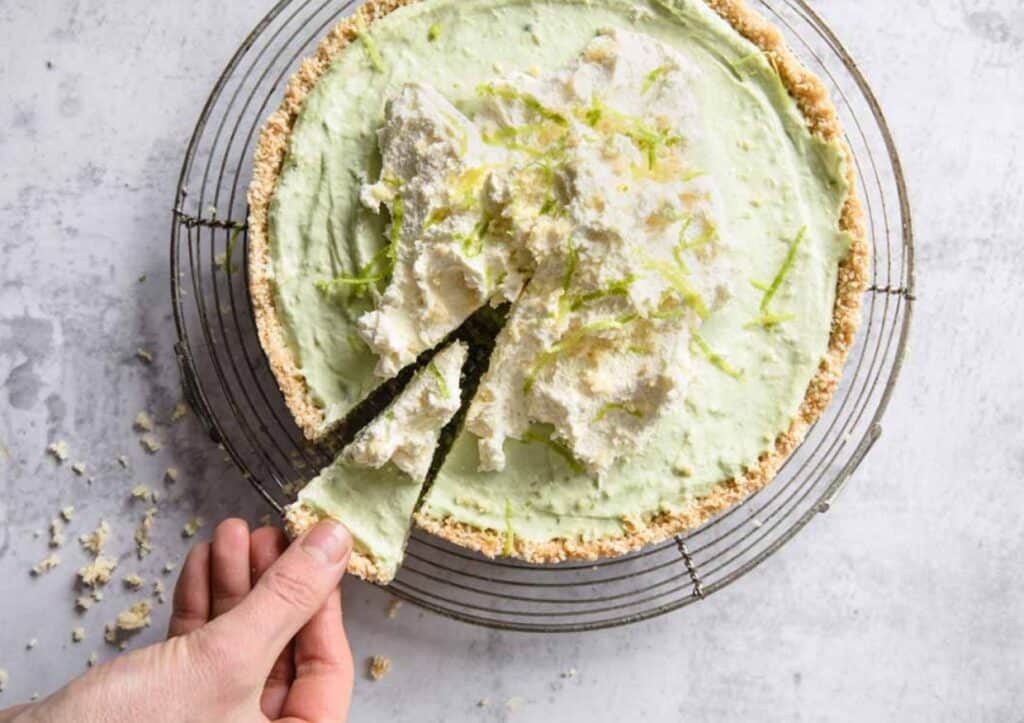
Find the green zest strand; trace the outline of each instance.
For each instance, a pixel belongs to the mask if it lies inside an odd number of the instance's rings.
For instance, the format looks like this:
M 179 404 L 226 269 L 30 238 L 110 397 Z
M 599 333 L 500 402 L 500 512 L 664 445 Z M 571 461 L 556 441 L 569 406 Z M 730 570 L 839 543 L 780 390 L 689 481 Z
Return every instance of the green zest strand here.
M 692 338 L 694 343 L 703 354 L 711 363 L 711 364 L 724 373 L 734 378 L 738 378 L 742 376 L 742 372 L 731 365 L 721 356 L 713 351 L 707 343 L 699 334 L 695 333 Z
M 358 15 L 355 30 L 356 37 L 361 41 L 364 47 L 368 58 L 373 68 L 378 72 L 385 73 L 385 66 L 377 45 L 373 38 L 369 35 L 365 20 L 362 15 Z
M 768 288 L 765 292 L 760 305 L 761 311 L 766 311 L 768 306 L 776 294 L 787 274 L 794 265 L 798 248 L 806 233 L 806 226 L 803 226 L 790 244 L 785 258 L 782 265 L 776 274 Z
M 543 444 L 565 460 L 574 473 L 581 474 L 585 471 L 585 469 L 566 446 L 553 439 L 549 436 L 538 431 L 534 428 L 529 428 L 523 436 L 523 442 L 528 443 L 535 442 Z
M 427 368 L 437 381 L 442 397 L 446 399 L 450 397 L 450 390 L 444 377 L 436 365 L 433 359 L 428 363 Z
M 638 410 L 622 403 L 609 402 L 603 405 L 599 410 L 595 418 L 598 421 L 602 421 L 611 411 L 617 411 L 625 413 L 636 418 L 641 418 L 645 415 Z
M 674 69 L 674 66 L 670 65 L 662 65 L 649 72 L 646 76 L 641 91 L 642 94 L 646 94 L 657 81 L 670 71 Z
M 511 556 L 514 551 L 515 535 L 514 529 L 512 523 L 512 507 L 510 499 L 506 498 L 505 503 L 505 536 L 503 550 L 504 556 Z

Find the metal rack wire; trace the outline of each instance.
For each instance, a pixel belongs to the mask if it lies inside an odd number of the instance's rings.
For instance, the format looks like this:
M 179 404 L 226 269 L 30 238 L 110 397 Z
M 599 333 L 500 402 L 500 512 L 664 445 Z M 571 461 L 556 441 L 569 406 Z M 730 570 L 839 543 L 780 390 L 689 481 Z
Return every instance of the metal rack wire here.
M 854 61 L 824 22 L 801 0 L 757 0 L 756 5 L 782 29 L 795 53 L 829 85 L 853 149 L 873 253 L 872 277 L 864 299 L 862 327 L 833 403 L 769 486 L 695 531 L 623 557 L 594 562 L 539 566 L 504 560 L 489 560 L 415 530 L 404 566 L 390 589 L 395 595 L 449 617 L 498 628 L 548 632 L 585 630 L 636 622 L 688 605 L 726 586 L 763 561 L 830 505 L 881 432 L 880 421 L 903 361 L 914 295 L 913 241 L 907 196 L 898 156 L 878 103 Z M 308 478 L 329 461 L 325 453 L 307 445 L 286 411 L 257 339 L 248 293 L 244 260 L 247 245 L 245 192 L 251 170 L 251 156 L 261 122 L 278 102 L 288 77 L 333 24 L 358 6 L 355 0 L 280 0 L 257 25 L 234 54 L 204 105 L 186 152 L 173 209 L 170 250 L 172 299 L 178 336 L 176 349 L 185 395 L 210 436 L 223 447 L 261 495 L 277 510 L 288 501 L 284 489 Z

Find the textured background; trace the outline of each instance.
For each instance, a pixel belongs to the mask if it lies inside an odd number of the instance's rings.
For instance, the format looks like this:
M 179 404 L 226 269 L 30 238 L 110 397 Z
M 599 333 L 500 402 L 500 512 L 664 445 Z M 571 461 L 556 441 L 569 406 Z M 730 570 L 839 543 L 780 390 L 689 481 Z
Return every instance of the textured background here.
M 387 594 L 355 581 L 345 583 L 346 617 L 357 660 L 380 652 L 394 658 L 393 672 L 379 684 L 358 679 L 353 721 L 547 720 L 1024 720 L 1024 541 L 1024 451 L 1021 288 L 1024 211 L 1021 119 L 1024 115 L 1024 5 L 1013 0 L 822 0 L 816 4 L 859 61 L 888 114 L 906 167 L 917 224 L 919 297 L 909 359 L 878 443 L 832 512 L 820 518 L 763 567 L 702 604 L 629 628 L 559 638 L 498 633 L 443 620 L 405 605 L 394 620 L 386 619 Z M 178 395 L 166 270 L 169 206 L 186 140 L 207 92 L 236 44 L 268 7 L 268 0 L 152 3 L 0 1 L 0 665 L 12 674 L 0 706 L 46 693 L 83 668 L 90 652 L 113 653 L 102 641 L 102 626 L 133 598 L 111 585 L 106 600 L 81 617 L 72 612 L 72 571 L 85 560 L 73 542 L 62 548 L 63 565 L 39 580 L 27 570 L 48 553 L 44 528 L 62 504 L 77 508 L 69 538 L 108 518 L 123 572 L 138 570 L 151 579 L 188 549 L 180 526 L 195 513 L 212 522 L 232 513 L 256 519 L 266 511 L 229 464 L 205 441 L 194 418 L 165 424 Z M 140 564 L 131 553 L 131 533 L 142 511 L 126 494 L 139 481 L 164 490 L 155 528 L 156 550 Z M 130 423 L 141 408 L 157 417 L 163 449 L 151 457 L 141 450 Z M 96 479 L 91 485 L 43 454 L 46 444 L 63 437 Z M 167 605 L 134 644 L 161 636 Z M 172 488 L 159 482 L 169 464 L 182 468 L 182 479 Z M 144 366 L 133 354 L 141 346 L 154 351 L 156 363 Z M 89 631 L 86 641 L 72 645 L 69 630 L 79 624 Z M 114 461 L 123 452 L 132 462 L 127 472 Z

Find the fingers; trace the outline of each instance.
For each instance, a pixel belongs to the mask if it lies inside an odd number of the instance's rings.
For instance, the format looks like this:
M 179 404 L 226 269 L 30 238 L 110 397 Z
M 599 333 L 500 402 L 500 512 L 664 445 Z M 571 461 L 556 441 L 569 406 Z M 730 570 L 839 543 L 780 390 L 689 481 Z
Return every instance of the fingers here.
M 214 532 L 210 558 L 210 579 L 211 617 L 216 618 L 234 608 L 249 592 L 252 586 L 250 575 L 250 536 L 247 522 L 240 519 L 228 519 L 218 525 Z
M 281 715 L 281 711 L 290 686 L 294 678 L 293 644 L 289 643 L 278 657 L 268 675 L 261 697 L 260 706 L 264 715 L 271 720 L 277 720 Z M 250 543 L 250 560 L 254 585 L 287 548 L 287 541 L 282 531 L 271 527 L 264 527 L 252 533 Z
M 354 675 L 351 651 L 343 628 L 340 588 L 335 588 L 324 605 L 298 633 L 295 643 L 295 677 L 281 714 L 303 720 L 346 720 L 350 704 Z
M 174 590 L 171 616 L 168 629 L 168 638 L 189 633 L 210 620 L 210 544 L 204 543 L 192 548 L 187 556 Z
M 339 583 L 351 552 L 352 540 L 350 533 L 339 522 L 323 521 L 296 540 L 261 577 L 251 593 L 228 614 L 213 621 L 210 627 L 244 646 L 244 652 L 251 658 L 262 660 L 268 672 L 280 652 L 321 607 Z M 259 635 L 252 635 L 253 630 L 259 630 Z

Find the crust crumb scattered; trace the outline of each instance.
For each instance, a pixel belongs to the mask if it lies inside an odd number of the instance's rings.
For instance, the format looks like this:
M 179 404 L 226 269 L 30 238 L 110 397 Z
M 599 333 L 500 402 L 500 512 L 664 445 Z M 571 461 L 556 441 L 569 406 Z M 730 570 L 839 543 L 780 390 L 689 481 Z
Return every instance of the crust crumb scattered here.
M 138 573 L 131 573 L 125 575 L 122 579 L 124 586 L 130 590 L 139 590 L 144 586 L 145 582 L 143 578 Z
M 74 627 L 71 632 L 71 638 L 72 642 L 77 644 L 84 640 L 86 636 L 86 632 L 84 627 Z
M 105 521 L 101 521 L 96 529 L 91 533 L 83 533 L 78 538 L 79 543 L 84 550 L 96 556 L 100 555 L 110 535 L 110 525 Z
M 202 517 L 194 516 L 184 524 L 182 531 L 182 536 L 186 538 L 190 538 L 194 536 L 205 523 Z
M 69 455 L 69 448 L 67 443 L 62 440 L 57 440 L 47 446 L 46 451 L 54 457 L 58 463 L 62 463 L 68 459 Z
M 369 661 L 369 676 L 375 681 L 379 681 L 390 671 L 392 663 L 389 657 L 379 655 L 373 655 Z
M 135 418 L 133 422 L 133 427 L 136 431 L 145 432 L 153 431 L 154 423 L 152 418 L 146 411 L 140 411 Z
M 78 571 L 78 578 L 83 586 L 94 589 L 106 585 L 109 581 L 118 564 L 116 559 L 110 558 L 100 555 L 92 562 L 82 567 Z
M 32 575 L 36 577 L 40 576 L 56 567 L 60 564 L 60 557 L 55 553 L 51 553 L 33 566 L 30 571 Z

